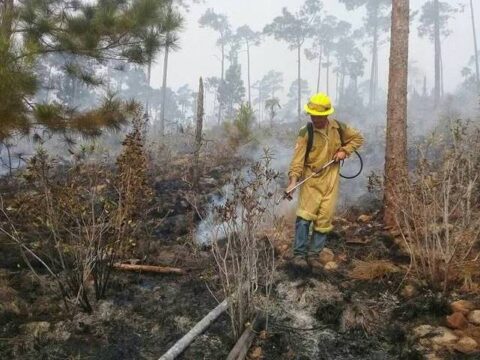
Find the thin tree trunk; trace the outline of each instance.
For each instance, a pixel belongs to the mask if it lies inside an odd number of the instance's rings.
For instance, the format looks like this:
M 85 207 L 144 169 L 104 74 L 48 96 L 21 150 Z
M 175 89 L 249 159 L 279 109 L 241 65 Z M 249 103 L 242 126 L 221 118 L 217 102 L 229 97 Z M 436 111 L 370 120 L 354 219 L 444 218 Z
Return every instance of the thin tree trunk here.
M 336 72 L 335 75 L 336 75 L 335 78 L 336 83 L 335 84 L 335 100 L 338 104 L 340 98 L 339 87 L 339 81 L 340 77 L 338 72 Z
M 258 124 L 259 129 L 261 127 L 262 113 L 262 99 L 261 84 L 259 84 L 259 93 L 258 97 L 259 105 Z
M 297 51 L 298 71 L 298 75 L 297 73 L 298 79 L 298 92 L 297 111 L 297 120 L 301 122 L 301 103 L 302 99 L 301 98 L 301 93 L 302 89 L 301 88 L 301 47 L 299 44 Z
M 322 64 L 322 52 L 323 48 L 321 47 L 320 46 L 319 59 L 318 70 L 317 87 L 317 94 L 320 90 L 321 72 Z
M 434 0 L 434 39 L 435 55 L 434 53 L 435 59 L 435 79 L 434 102 L 434 107 L 437 108 L 439 104 L 440 100 L 441 90 L 441 84 L 440 55 L 440 30 L 439 7 L 439 0 Z
M 326 77 L 326 86 L 327 96 L 329 93 L 329 89 L 330 83 L 329 85 L 330 75 L 330 54 L 331 53 L 327 52 L 327 60 Z
M 52 87 L 52 75 L 51 77 L 52 70 L 52 66 L 49 67 L 48 79 L 48 83 L 46 92 L 45 97 L 45 102 L 48 103 L 49 101 L 50 95 L 50 91 Z
M 375 10 L 375 18 L 374 29 L 372 49 L 372 57 L 371 68 L 369 102 L 369 106 L 371 107 L 375 105 L 376 101 L 376 93 L 378 85 L 378 79 L 376 74 L 378 66 L 378 5 Z
M 164 62 L 163 71 L 162 94 L 162 101 L 160 119 L 160 135 L 164 137 L 165 131 L 165 125 L 166 103 L 166 99 L 167 77 L 168 64 L 169 50 L 169 45 L 167 44 L 165 48 Z M 167 36 L 168 38 L 168 33 Z
M 147 82 L 148 86 L 151 86 L 151 76 L 152 60 L 150 59 L 148 60 L 147 69 Z
M 440 67 L 440 98 L 441 100 L 444 96 L 444 73 L 443 60 L 442 47 L 440 43 L 439 49 Z
M 220 92 L 222 88 L 224 80 L 224 76 L 225 56 L 225 46 L 222 40 L 221 53 L 221 79 L 219 84 L 218 93 L 218 117 L 217 121 L 219 126 L 221 122 L 222 112 L 222 103 L 220 97 Z
M 7 151 L 8 159 L 9 168 L 8 166 L 9 174 L 9 175 L 11 178 L 13 174 L 12 169 L 12 159 L 10 147 L 10 144 L 6 143 L 5 142 L 5 147 Z
M 427 93 L 427 77 L 425 74 L 424 78 L 423 91 L 423 97 L 426 98 L 428 94 Z
M 479 54 L 477 41 L 476 26 L 474 13 L 473 0 L 470 0 L 471 17 L 472 21 L 473 38 L 474 42 L 474 49 L 475 55 L 474 55 L 476 70 L 476 80 L 478 89 L 480 90 L 480 75 Z
M 203 118 L 204 114 L 204 93 L 203 80 L 201 77 L 199 81 L 199 86 L 197 102 L 196 126 L 195 147 L 194 157 L 193 180 L 193 186 L 195 191 L 198 193 L 199 189 L 200 169 L 199 158 L 202 141 Z
M 387 115 L 386 153 L 385 164 L 384 223 L 388 226 L 395 226 L 396 222 L 396 215 L 398 210 L 395 205 L 398 193 L 399 185 L 408 175 L 407 168 L 407 98 L 408 76 L 408 54 L 409 32 L 409 0 L 393 0 L 391 30 L 391 37 Z
M 250 56 L 250 46 L 248 40 L 247 41 L 247 61 L 248 83 L 248 103 L 250 107 L 252 106 L 251 97 L 251 83 Z

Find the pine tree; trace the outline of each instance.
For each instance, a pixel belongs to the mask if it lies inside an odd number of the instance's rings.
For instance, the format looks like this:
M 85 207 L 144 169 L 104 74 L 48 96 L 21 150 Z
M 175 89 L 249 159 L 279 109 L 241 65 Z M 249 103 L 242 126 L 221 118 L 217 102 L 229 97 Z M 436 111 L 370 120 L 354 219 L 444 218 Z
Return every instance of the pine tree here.
M 225 68 L 226 52 L 226 48 L 228 44 L 232 39 L 232 33 L 231 26 L 228 19 L 226 15 L 222 14 L 218 14 L 212 9 L 208 9 L 202 16 L 199 20 L 199 24 L 203 27 L 208 27 L 219 33 L 219 37 L 217 41 L 217 46 L 219 46 L 221 51 L 221 69 L 220 80 L 218 86 L 218 90 L 217 97 L 220 97 L 220 90 L 223 85 L 225 78 Z M 218 109 L 218 115 L 217 120 L 219 125 L 222 118 L 222 110 L 223 110 L 221 102 L 219 100 Z
M 448 22 L 452 14 L 456 13 L 457 9 L 445 1 L 435 0 L 429 0 L 423 5 L 420 20 L 420 25 L 418 28 L 419 37 L 423 37 L 427 36 L 434 45 L 435 82 L 434 95 L 434 106 L 437 108 L 443 95 L 443 72 L 442 41 L 442 37 L 447 37 L 452 33 L 448 28 Z
M 396 214 L 399 209 L 395 206 L 397 197 L 399 193 L 399 183 L 408 176 L 407 165 L 407 97 L 408 75 L 408 55 L 409 33 L 409 0 L 393 0 L 391 31 L 390 59 L 387 116 L 386 150 L 385 169 L 384 204 L 384 221 L 387 226 L 396 226 Z
M 19 132 L 28 134 L 34 125 L 60 132 L 78 131 L 97 135 L 102 127 L 117 127 L 126 118 L 120 113 L 127 108 L 119 102 L 109 98 L 98 109 L 80 113 L 66 104 L 39 102 L 34 96 L 43 85 L 36 71 L 36 64 L 44 60 L 48 54 L 59 54 L 72 57 L 72 64 L 63 70 L 85 83 L 95 86 L 95 78 L 77 59 L 88 59 L 101 63 L 112 60 L 145 64 L 148 60 L 151 52 L 161 47 L 160 34 L 150 29 L 161 21 L 165 8 L 165 0 L 119 0 L 82 2 L 78 1 L 70 2 L 58 0 L 29 0 L 18 2 L 8 0 L 1 2 L 0 11 L 0 113 L 0 139 L 5 139 Z
M 379 48 L 382 42 L 382 35 L 388 31 L 389 25 L 389 20 L 388 11 L 391 5 L 391 0 L 339 0 L 346 5 L 348 10 L 354 10 L 364 5 L 367 11 L 367 15 L 364 20 L 363 30 L 371 37 L 371 67 L 370 74 L 369 97 L 369 106 L 373 106 L 376 104 L 376 100 L 378 87 L 378 54 Z
M 300 121 L 302 112 L 302 92 L 301 69 L 301 61 L 302 49 L 305 41 L 313 36 L 315 32 L 315 26 L 319 20 L 318 16 L 323 6 L 320 0 L 306 0 L 301 9 L 297 13 L 292 13 L 286 8 L 282 8 L 282 15 L 275 18 L 271 24 L 267 25 L 264 29 L 265 34 L 274 36 L 275 39 L 284 41 L 289 44 L 289 49 L 297 51 L 297 92 L 297 120 Z
M 250 52 L 251 46 L 256 46 L 260 45 L 261 37 L 261 33 L 253 31 L 247 24 L 237 29 L 236 36 L 243 40 L 245 44 L 247 53 L 247 82 L 248 98 L 248 102 L 251 108 L 252 103 L 251 94 L 251 66 L 250 68 L 251 60 Z

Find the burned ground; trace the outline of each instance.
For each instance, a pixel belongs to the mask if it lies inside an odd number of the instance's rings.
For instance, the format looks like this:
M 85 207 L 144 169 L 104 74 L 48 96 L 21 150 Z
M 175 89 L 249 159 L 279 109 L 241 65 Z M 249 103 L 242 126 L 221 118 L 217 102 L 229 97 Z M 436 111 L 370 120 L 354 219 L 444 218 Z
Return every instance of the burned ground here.
M 170 176 L 155 178 L 155 200 L 159 205 L 146 221 L 155 225 L 148 238 L 142 239 L 131 249 L 131 257 L 147 263 L 179 267 L 188 271 L 186 275 L 157 275 L 115 272 L 106 299 L 97 303 L 92 313 L 66 314 L 61 298 L 51 291 L 53 284 L 39 267 L 40 278 L 34 277 L 24 264 L 13 244 L 2 243 L 0 298 L 1 302 L 0 353 L 2 358 L 23 359 L 156 359 L 222 300 L 216 267 L 208 247 L 199 248 L 192 243 L 192 232 L 199 216 L 188 195 L 189 185 L 178 178 Z M 290 245 L 293 223 L 287 227 L 283 242 L 276 244 L 279 265 L 273 291 L 273 302 L 264 310 L 268 317 L 268 329 L 256 337 L 249 354 L 249 359 L 423 359 L 426 352 L 418 347 L 411 330 L 421 324 L 442 325 L 449 310 L 450 300 L 418 283 L 412 283 L 404 276 L 408 266 L 408 257 L 399 240 L 383 230 L 378 211 L 362 214 L 362 209 L 350 209 L 336 219 L 336 232 L 331 235 L 327 245 L 333 252 L 338 268 L 316 272 L 296 270 L 285 259 Z M 181 355 L 179 359 L 224 359 L 234 344 L 229 319 L 225 313 Z M 228 179 L 224 175 L 235 168 L 223 165 L 215 167 L 205 176 L 198 205 L 201 211 Z M 353 274 L 360 260 L 366 263 L 381 261 L 391 263 L 395 270 L 383 268 L 371 280 L 361 280 Z M 461 355 L 455 352 L 442 351 L 444 359 L 474 359 L 476 355 Z M 401 292 L 410 283 L 416 290 L 406 298 Z

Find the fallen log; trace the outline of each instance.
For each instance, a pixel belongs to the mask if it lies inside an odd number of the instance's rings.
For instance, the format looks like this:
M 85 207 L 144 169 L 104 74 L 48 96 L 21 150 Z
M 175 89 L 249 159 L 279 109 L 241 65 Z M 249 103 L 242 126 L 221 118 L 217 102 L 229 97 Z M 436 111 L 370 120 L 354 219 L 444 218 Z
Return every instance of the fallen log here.
M 226 360 L 244 360 L 249 350 L 254 339 L 255 335 L 260 329 L 261 325 L 263 321 L 259 313 L 257 313 L 254 320 L 252 324 L 246 328 L 237 342 L 228 355 Z
M 226 311 L 228 303 L 226 299 L 208 314 L 199 322 L 185 335 L 170 348 L 165 354 L 161 356 L 159 360 L 173 360 L 179 355 L 193 342 L 196 337 L 205 331 L 222 313 Z
M 130 264 L 117 263 L 113 265 L 113 268 L 119 270 L 132 271 L 147 272 L 165 274 L 176 274 L 180 275 L 187 274 L 185 270 L 178 268 L 159 266 L 148 265 Z

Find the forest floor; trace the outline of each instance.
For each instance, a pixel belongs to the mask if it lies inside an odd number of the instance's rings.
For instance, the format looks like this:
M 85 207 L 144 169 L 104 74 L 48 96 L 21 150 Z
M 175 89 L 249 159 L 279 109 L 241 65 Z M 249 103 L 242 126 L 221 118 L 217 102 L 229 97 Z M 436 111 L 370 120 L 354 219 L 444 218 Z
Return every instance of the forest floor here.
M 333 253 L 328 270 L 314 272 L 292 268 L 283 257 L 288 251 L 293 233 L 293 222 L 283 242 L 277 244 L 278 270 L 269 311 L 269 328 L 256 336 L 249 354 L 250 359 L 478 359 L 478 354 L 465 355 L 448 345 L 433 344 L 426 339 L 450 335 L 437 333 L 444 328 L 446 315 L 451 314 L 450 303 L 460 297 L 454 294 L 447 298 L 424 288 L 421 284 L 404 280 L 409 261 L 398 240 L 385 232 L 377 218 L 378 212 L 365 215 L 354 208 L 336 218 L 336 232 L 330 237 L 327 246 Z M 156 182 L 155 188 L 164 208 L 171 210 L 159 229 L 142 245 L 148 253 L 148 263 L 179 267 L 188 271 L 186 275 L 162 275 L 115 272 L 107 299 L 97 303 L 92 314 L 80 312 L 71 317 L 65 313 L 61 298 L 52 291 L 52 284 L 44 274 L 38 280 L 25 267 L 16 251 L 6 243 L 0 245 L 0 359 L 157 359 L 195 324 L 222 300 L 216 268 L 209 249 L 200 249 L 191 243 L 191 208 L 182 200 L 183 182 L 172 179 L 163 179 Z M 179 359 L 225 359 L 233 344 L 229 317 L 225 313 L 181 355 Z M 361 280 L 355 270 L 360 261 L 369 264 L 382 261 L 368 280 Z M 204 184 L 211 192 L 220 184 L 210 181 Z M 419 335 L 419 325 L 431 325 L 431 329 Z M 480 336 L 480 330 L 470 336 Z M 217 174 L 227 169 L 216 169 Z

